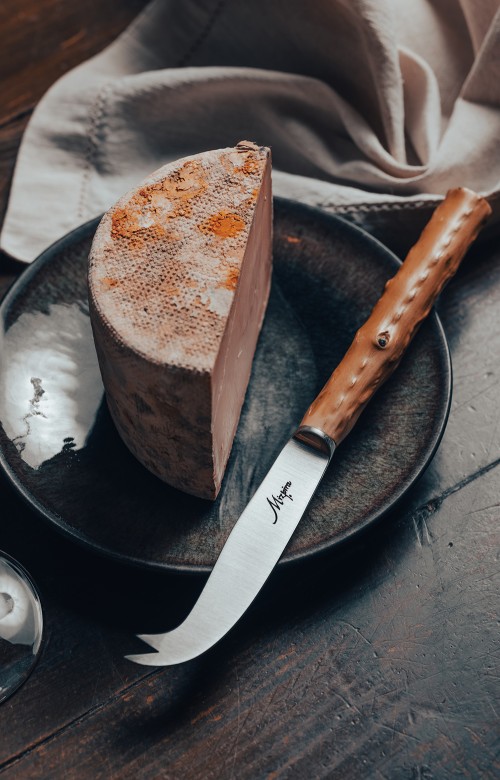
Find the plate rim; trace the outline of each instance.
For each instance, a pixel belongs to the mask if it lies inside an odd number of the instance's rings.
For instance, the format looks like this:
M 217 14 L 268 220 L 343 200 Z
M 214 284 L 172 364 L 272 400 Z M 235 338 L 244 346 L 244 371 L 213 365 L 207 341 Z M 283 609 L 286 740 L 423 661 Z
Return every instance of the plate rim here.
M 363 522 L 355 525 L 335 536 L 329 541 L 317 544 L 313 548 L 286 555 L 286 548 L 277 565 L 281 568 L 294 565 L 317 555 L 323 555 L 343 545 L 378 523 L 381 518 L 393 511 L 408 491 L 420 478 L 431 462 L 440 444 L 447 426 L 452 400 L 453 378 L 450 350 L 444 329 L 434 306 L 428 318 L 432 321 L 437 330 L 440 358 L 443 364 L 444 373 L 442 377 L 443 388 L 439 422 L 432 440 L 417 468 L 401 483 L 388 501 L 376 511 L 367 516 Z M 12 486 L 28 506 L 44 519 L 58 533 L 88 550 L 105 558 L 146 571 L 207 576 L 213 569 L 213 565 L 179 564 L 151 561 L 117 552 L 85 537 L 78 530 L 71 527 L 55 512 L 44 507 L 17 476 L 7 460 L 3 448 L 0 448 L 0 467 Z M 19 276 L 11 285 L 0 302 L 0 317 L 4 320 L 10 305 L 45 265 L 50 262 L 52 257 L 88 234 L 93 227 L 97 228 L 102 216 L 97 216 L 83 223 L 49 245 Z M 295 200 L 273 196 L 273 203 L 284 210 L 309 213 L 318 220 L 340 224 L 343 230 L 370 244 L 380 253 L 385 255 L 396 267 L 402 264 L 401 259 L 381 241 L 356 224 L 343 217 Z

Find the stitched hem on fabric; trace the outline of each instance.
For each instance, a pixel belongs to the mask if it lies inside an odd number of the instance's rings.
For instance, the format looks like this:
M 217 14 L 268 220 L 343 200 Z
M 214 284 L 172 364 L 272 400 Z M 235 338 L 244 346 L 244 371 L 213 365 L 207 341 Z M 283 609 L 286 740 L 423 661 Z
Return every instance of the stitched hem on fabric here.
M 226 0 L 217 0 L 205 24 L 198 35 L 194 40 L 183 56 L 180 58 L 174 67 L 183 67 L 187 65 L 190 60 L 203 44 L 212 30 L 215 23 L 226 6 Z
M 88 218 L 89 214 L 86 205 L 87 196 L 90 179 L 95 163 L 103 128 L 105 110 L 108 98 L 113 90 L 114 82 L 106 82 L 99 91 L 89 110 L 89 117 L 88 128 L 86 134 L 86 146 L 84 154 L 84 168 L 81 183 L 77 212 L 77 219 L 84 221 Z
M 387 211 L 385 212 L 397 211 L 417 210 L 432 207 L 443 200 L 444 196 L 432 196 L 427 199 L 415 201 L 391 202 L 382 202 L 384 201 L 365 203 L 342 204 L 336 205 L 328 201 L 317 202 L 320 208 L 327 209 L 339 213 L 344 213 L 363 212 L 361 213 Z M 484 198 L 490 203 L 500 200 L 500 190 L 496 190 Z
M 336 205 L 328 202 L 323 202 L 320 207 L 330 209 L 338 213 L 366 212 L 381 211 L 390 211 L 417 210 L 423 208 L 432 207 L 443 199 L 441 198 L 430 198 L 427 200 L 404 202 L 381 202 L 367 203 L 345 204 Z

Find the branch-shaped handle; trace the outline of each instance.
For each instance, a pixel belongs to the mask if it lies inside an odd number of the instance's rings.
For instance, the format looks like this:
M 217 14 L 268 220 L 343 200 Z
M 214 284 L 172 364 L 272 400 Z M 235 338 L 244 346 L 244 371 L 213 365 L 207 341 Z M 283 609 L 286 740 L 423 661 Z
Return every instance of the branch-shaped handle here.
M 309 428 L 315 429 L 325 434 L 337 445 L 348 435 L 365 407 L 376 391 L 393 373 L 422 321 L 427 317 L 437 297 L 448 280 L 455 274 L 464 255 L 491 211 L 487 202 L 472 191 L 462 188 L 449 191 L 444 201 L 438 206 L 417 242 L 394 277 L 387 282 L 383 293 L 365 324 L 360 328 L 346 354 L 306 413 L 295 436 L 316 447 L 325 447 L 324 441 Z

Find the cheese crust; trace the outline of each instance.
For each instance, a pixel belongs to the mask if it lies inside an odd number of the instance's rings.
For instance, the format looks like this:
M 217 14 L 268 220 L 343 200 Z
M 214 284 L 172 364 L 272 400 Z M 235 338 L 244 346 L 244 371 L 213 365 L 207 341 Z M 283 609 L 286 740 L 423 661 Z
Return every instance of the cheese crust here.
M 233 440 L 251 370 L 251 364 L 269 293 L 271 273 L 272 206 L 269 150 L 244 141 L 236 147 L 207 152 L 171 163 L 156 171 L 135 190 L 124 196 L 103 218 L 96 233 L 89 258 L 89 303 L 95 342 L 110 411 L 118 431 L 130 450 L 148 469 L 172 486 L 201 497 L 214 499 L 218 493 Z

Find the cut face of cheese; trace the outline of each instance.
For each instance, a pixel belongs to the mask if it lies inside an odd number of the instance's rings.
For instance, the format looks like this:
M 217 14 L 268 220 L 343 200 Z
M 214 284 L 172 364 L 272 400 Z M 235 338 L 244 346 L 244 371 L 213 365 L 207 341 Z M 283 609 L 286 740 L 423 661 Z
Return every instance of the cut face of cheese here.
M 89 262 L 89 304 L 96 348 L 111 415 L 125 444 L 145 467 L 174 487 L 203 498 L 214 499 L 218 493 L 232 445 L 250 375 L 252 361 L 269 294 L 271 270 L 272 206 L 269 150 L 244 141 L 235 147 L 203 153 L 166 165 L 146 179 L 140 187 L 123 197 L 102 219 L 94 239 Z

